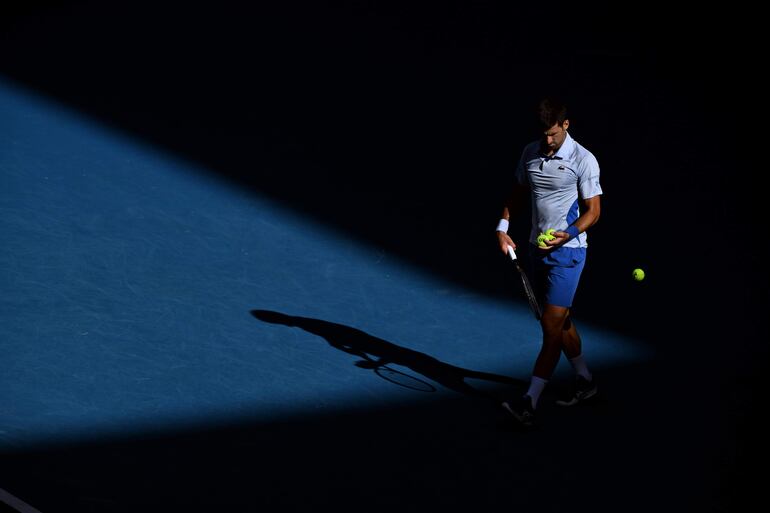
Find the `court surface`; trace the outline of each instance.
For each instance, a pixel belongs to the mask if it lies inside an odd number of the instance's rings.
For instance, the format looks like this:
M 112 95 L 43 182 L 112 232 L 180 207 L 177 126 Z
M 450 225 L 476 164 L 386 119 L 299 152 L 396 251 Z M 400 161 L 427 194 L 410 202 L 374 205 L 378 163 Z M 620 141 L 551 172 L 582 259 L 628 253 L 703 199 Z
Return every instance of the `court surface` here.
M 477 423 L 479 438 L 492 428 L 499 412 L 483 395 L 521 393 L 539 346 L 539 327 L 524 303 L 495 301 L 429 277 L 375 248 L 361 245 L 263 198 L 224 184 L 194 166 L 111 131 L 64 108 L 3 83 L 0 98 L 4 131 L 2 219 L 4 246 L 1 265 L 5 298 L 2 340 L 9 365 L 2 375 L 2 451 L 12 456 L 45 449 L 56 454 L 82 447 L 96 455 L 101 444 L 137 444 L 139 440 L 194 437 L 200 431 L 237 429 L 239 442 L 225 450 L 239 452 L 240 443 L 249 447 L 235 465 L 271 466 L 250 450 L 268 442 L 260 432 L 349 417 L 394 416 L 385 423 L 404 422 L 398 430 L 453 432 L 457 427 L 444 425 L 451 413 L 431 425 L 392 410 L 453 409 L 466 429 Z M 635 339 L 586 324 L 583 330 L 597 367 L 620 367 L 648 362 L 652 352 Z M 357 433 L 362 450 L 376 466 L 405 456 L 380 451 L 395 442 Z M 187 449 L 169 459 L 145 455 L 117 472 L 129 472 L 131 465 L 172 465 L 178 457 L 197 459 Z M 360 363 L 379 360 L 410 377 L 392 382 Z M 281 439 L 286 460 L 280 466 L 291 466 L 307 441 Z M 59 486 L 77 477 L 64 469 L 32 468 Z M 289 478 L 285 468 L 270 476 L 254 476 L 257 496 L 264 482 L 272 493 L 276 482 Z M 126 492 L 108 499 L 127 506 L 147 500 L 142 493 Z M 85 498 L 74 496 L 90 483 L 75 483 L 72 500 L 99 501 L 104 489 L 87 490 Z M 57 497 L 38 487 L 28 501 L 56 504 Z M 211 466 L 203 474 L 235 471 Z M 81 468 L 83 472 L 101 474 L 99 468 Z M 323 469 L 332 462 L 312 461 Z M 395 465 L 406 471 L 414 462 Z M 409 479 L 412 470 L 393 479 Z

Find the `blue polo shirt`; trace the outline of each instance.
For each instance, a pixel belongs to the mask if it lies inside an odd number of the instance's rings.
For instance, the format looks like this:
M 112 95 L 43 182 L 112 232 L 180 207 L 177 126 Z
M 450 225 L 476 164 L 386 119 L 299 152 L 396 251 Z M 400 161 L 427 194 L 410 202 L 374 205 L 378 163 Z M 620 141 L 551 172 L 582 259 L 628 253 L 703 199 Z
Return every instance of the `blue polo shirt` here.
M 576 141 L 567 133 L 565 140 L 557 152 L 548 158 L 541 151 L 541 141 L 532 142 L 524 148 L 515 173 L 517 182 L 530 187 L 532 203 L 532 227 L 529 242 L 537 245 L 537 236 L 551 227 L 562 232 L 580 216 L 578 198 L 587 199 L 603 193 L 598 179 L 600 174 L 598 163 L 594 155 Z M 563 247 L 582 248 L 587 247 L 587 235 L 584 231 L 578 237 L 568 241 Z

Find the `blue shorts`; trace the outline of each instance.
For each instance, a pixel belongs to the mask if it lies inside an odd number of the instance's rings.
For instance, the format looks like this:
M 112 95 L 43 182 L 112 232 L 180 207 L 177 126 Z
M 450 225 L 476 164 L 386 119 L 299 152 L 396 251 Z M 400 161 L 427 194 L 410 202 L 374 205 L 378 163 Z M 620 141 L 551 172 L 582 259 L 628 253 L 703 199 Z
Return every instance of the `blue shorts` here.
M 586 248 L 572 248 L 563 246 L 551 251 L 543 251 L 536 246 L 530 245 L 530 259 L 533 278 L 533 287 L 540 303 L 570 308 L 572 304 L 586 259 Z

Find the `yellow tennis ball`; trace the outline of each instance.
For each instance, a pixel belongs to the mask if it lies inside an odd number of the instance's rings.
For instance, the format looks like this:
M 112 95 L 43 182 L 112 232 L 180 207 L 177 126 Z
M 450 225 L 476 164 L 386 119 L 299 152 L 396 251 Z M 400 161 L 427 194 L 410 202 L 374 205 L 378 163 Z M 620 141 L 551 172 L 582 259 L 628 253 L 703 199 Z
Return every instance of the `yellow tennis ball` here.
M 547 241 L 547 236 L 543 233 L 542 233 L 538 235 L 537 240 L 537 244 L 542 248 L 548 247 L 545 243 L 546 239 Z
M 633 270 L 633 279 L 637 281 L 642 281 L 645 277 L 645 272 L 641 269 L 638 268 Z
M 545 235 L 549 237 L 548 241 L 549 240 L 551 240 L 555 238 L 555 236 L 553 235 L 556 230 L 552 228 L 546 230 Z

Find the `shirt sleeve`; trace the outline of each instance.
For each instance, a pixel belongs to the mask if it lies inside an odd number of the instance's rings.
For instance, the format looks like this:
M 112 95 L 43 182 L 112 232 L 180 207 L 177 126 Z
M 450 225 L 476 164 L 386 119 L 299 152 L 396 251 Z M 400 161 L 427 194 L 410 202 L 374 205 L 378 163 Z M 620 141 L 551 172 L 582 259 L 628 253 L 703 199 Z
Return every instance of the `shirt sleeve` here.
M 600 172 L 598 162 L 592 154 L 583 159 L 578 168 L 578 187 L 581 199 L 587 199 L 602 194 L 602 190 L 599 182 Z

